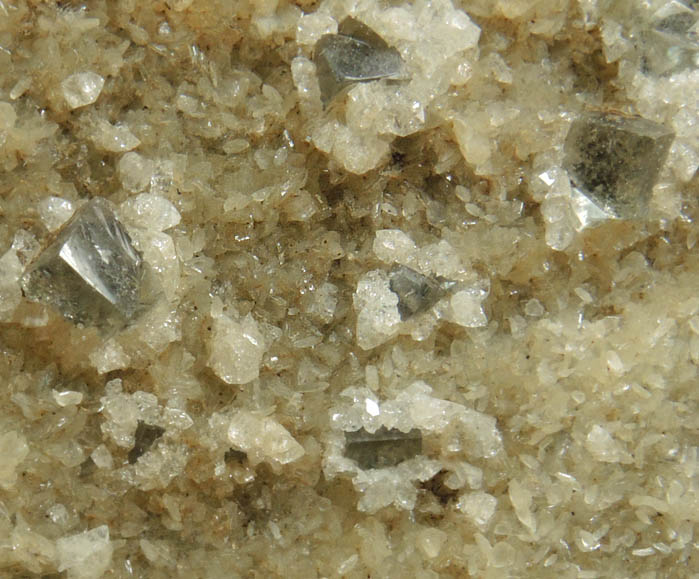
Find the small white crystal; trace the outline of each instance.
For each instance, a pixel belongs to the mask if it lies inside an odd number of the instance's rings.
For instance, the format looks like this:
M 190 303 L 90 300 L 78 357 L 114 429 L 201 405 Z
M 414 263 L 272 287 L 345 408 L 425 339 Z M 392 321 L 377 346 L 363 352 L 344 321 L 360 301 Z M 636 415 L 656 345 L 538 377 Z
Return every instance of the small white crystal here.
M 232 417 L 228 430 L 228 438 L 231 444 L 237 449 L 247 453 L 248 458 L 253 465 L 262 461 L 266 461 L 271 463 L 284 464 L 295 461 L 305 454 L 304 448 L 298 443 L 284 427 L 270 417 L 261 417 L 247 411 L 240 410 Z
M 135 152 L 128 152 L 122 156 L 118 163 L 117 168 L 121 182 L 125 189 L 132 192 L 137 192 L 146 190 L 151 182 L 151 178 L 155 170 L 155 163 L 151 160 L 146 158 Z
M 58 558 L 58 572 L 68 570 L 68 577 L 72 579 L 97 579 L 103 576 L 111 562 L 113 549 L 109 537 L 109 529 L 105 524 L 89 531 L 66 537 L 59 538 L 56 542 L 56 547 Z
M 392 263 L 396 262 L 401 264 L 408 265 L 414 261 L 417 248 L 415 243 L 407 234 L 400 230 L 396 229 L 377 230 L 373 246 L 373 250 L 377 257 L 386 263 Z
M 487 325 L 487 318 L 481 304 L 483 299 L 479 293 L 469 290 L 462 290 L 454 294 L 451 298 L 450 303 L 452 311 L 452 320 L 456 323 L 464 327 L 482 327 Z
M 74 206 L 70 201 L 59 197 L 50 196 L 41 200 L 37 206 L 37 210 L 42 221 L 48 230 L 51 232 L 57 231 L 65 223 L 70 219 L 74 212 Z
M 95 367 L 99 374 L 103 374 L 114 370 L 127 368 L 131 362 L 131 358 L 125 351 L 119 342 L 112 338 L 102 344 L 102 346 L 89 354 L 90 363 Z
M 458 510 L 465 514 L 470 521 L 482 532 L 487 529 L 495 513 L 497 506 L 497 499 L 493 496 L 484 492 L 473 492 L 461 496 L 456 506 Z
M 337 33 L 338 26 L 337 21 L 328 14 L 316 11 L 311 13 L 302 15 L 298 22 L 296 32 L 296 40 L 299 45 L 313 45 L 324 35 Z
M 16 113 L 13 106 L 9 103 L 0 101 L 0 131 L 8 130 L 14 127 L 17 117 Z
M 17 255 L 16 250 L 10 249 L 5 254 L 0 257 L 0 320 L 9 320 L 20 303 L 22 299 L 22 291 L 19 283 L 19 279 L 23 271 L 23 266 Z
M 590 430 L 585 440 L 585 446 L 595 459 L 602 462 L 608 462 L 612 463 L 621 462 L 625 463 L 630 461 L 628 454 L 624 451 L 616 440 L 612 436 L 607 429 L 596 423 Z
M 532 510 L 532 493 L 528 488 L 517 480 L 511 480 L 508 488 L 510 500 L 516 514 L 521 523 L 533 533 L 536 531 L 537 523 L 536 518 Z
M 365 350 L 373 348 L 385 342 L 395 334 L 401 321 L 398 309 L 398 296 L 390 290 L 390 282 L 386 273 L 380 270 L 375 270 L 367 273 L 360 278 L 354 297 L 354 306 L 357 313 L 356 338 L 359 346 Z
M 115 153 L 129 151 L 138 147 L 141 143 L 139 139 L 129 130 L 128 126 L 120 124 L 114 125 L 103 119 L 99 119 L 93 130 L 91 137 L 93 141 L 98 147 L 107 151 Z
M 545 313 L 545 309 L 539 300 L 535 299 L 531 299 L 527 301 L 524 307 L 524 311 L 527 316 L 534 317 L 542 317 Z
M 68 522 L 69 514 L 67 508 L 62 504 L 58 503 L 53 505 L 48 509 L 47 513 L 52 522 L 59 525 L 64 525 Z
M 82 72 L 73 74 L 64 80 L 61 84 L 63 95 L 70 108 L 74 109 L 94 103 L 98 98 L 104 85 L 104 79 L 99 75 L 93 72 Z
M 54 400 L 58 406 L 64 407 L 69 406 L 73 406 L 77 405 L 81 403 L 84 395 L 80 392 L 72 391 L 69 390 L 63 391 L 52 390 L 52 393 Z
M 15 485 L 17 478 L 16 467 L 28 456 L 29 450 L 25 437 L 15 431 L 10 431 L 0 435 L 0 488 L 7 489 L 11 488 Z
M 113 466 L 113 459 L 109 450 L 104 444 L 99 444 L 93 451 L 90 456 L 92 460 L 98 468 L 111 469 Z
M 417 536 L 417 543 L 418 547 L 426 557 L 432 559 L 438 556 L 442 548 L 448 537 L 447 533 L 437 528 L 428 528 L 420 531 Z
M 259 377 L 259 370 L 265 348 L 265 342 L 256 322 L 249 313 L 243 320 L 235 321 L 222 313 L 214 318 L 209 347 L 210 356 L 208 364 L 213 370 L 216 375 L 228 384 L 245 384 Z
M 149 193 L 141 193 L 141 194 L 128 198 L 120 207 L 119 213 L 125 222 L 150 231 L 156 231 L 161 232 L 166 230 L 179 224 L 181 219 L 180 214 L 174 205 L 168 200 L 162 196 Z

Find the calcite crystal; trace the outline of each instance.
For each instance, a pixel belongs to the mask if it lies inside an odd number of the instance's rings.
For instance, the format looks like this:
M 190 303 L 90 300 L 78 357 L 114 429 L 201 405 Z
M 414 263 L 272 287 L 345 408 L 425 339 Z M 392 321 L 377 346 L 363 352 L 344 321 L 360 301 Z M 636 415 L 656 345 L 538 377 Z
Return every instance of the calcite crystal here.
M 375 432 L 369 432 L 363 428 L 356 431 L 345 433 L 346 443 L 345 456 L 356 462 L 363 469 L 372 469 L 398 465 L 402 462 L 418 455 L 422 450 L 422 436 L 419 429 L 412 429 L 408 432 L 404 433 L 397 429 L 389 429 L 381 427 Z
M 109 202 L 101 198 L 94 198 L 79 209 L 73 217 L 60 231 L 55 239 L 27 269 L 22 279 L 22 286 L 27 299 L 52 304 L 67 318 L 76 323 L 106 326 L 123 324 L 134 318 L 141 305 L 141 289 L 144 276 L 144 264 L 140 255 L 133 247 L 129 235 L 117 218 Z
M 574 121 L 565 140 L 565 166 L 574 185 L 595 204 L 613 216 L 627 219 L 646 215 L 653 187 L 657 180 L 674 138 L 674 132 L 657 123 L 638 117 L 630 117 L 614 113 L 589 113 Z
M 382 79 L 395 79 L 404 77 L 404 65 L 399 53 L 368 27 L 356 19 L 348 18 L 341 23 L 338 29 L 338 34 L 324 35 L 315 46 L 315 60 L 322 99 L 326 104 L 343 89 L 356 82 L 367 82 Z

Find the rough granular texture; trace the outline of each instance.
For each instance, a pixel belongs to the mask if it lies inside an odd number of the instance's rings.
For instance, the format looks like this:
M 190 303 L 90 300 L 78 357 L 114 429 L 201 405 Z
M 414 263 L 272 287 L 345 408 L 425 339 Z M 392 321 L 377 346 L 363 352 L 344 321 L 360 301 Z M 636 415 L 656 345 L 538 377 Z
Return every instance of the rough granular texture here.
M 697 578 L 699 304 L 699 129 L 696 3 L 678 0 L 88 0 L 81 2 L 0 1 L 0 577 L 69 579 L 390 578 Z

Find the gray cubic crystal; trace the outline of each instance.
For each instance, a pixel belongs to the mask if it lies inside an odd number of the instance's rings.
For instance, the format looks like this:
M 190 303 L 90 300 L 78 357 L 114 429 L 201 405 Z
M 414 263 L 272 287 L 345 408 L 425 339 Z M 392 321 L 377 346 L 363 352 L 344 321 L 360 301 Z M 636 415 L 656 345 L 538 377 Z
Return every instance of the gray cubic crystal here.
M 117 218 L 109 202 L 102 198 L 95 198 L 80 208 L 71 219 L 58 233 L 54 240 L 28 267 L 21 280 L 24 293 L 28 299 L 53 305 L 67 318 L 76 323 L 111 327 L 123 325 L 135 316 L 141 306 L 141 289 L 144 276 L 144 265 L 140 253 L 133 247 L 129 236 Z
M 404 63 L 398 51 L 390 46 L 378 35 L 364 24 L 352 18 L 347 18 L 341 23 L 337 34 L 324 35 L 316 44 L 314 57 L 322 99 L 325 104 L 345 88 L 356 82 L 366 82 L 382 79 L 405 79 Z
M 139 457 L 149 450 L 155 442 L 158 439 L 164 434 L 165 429 L 156 425 L 151 425 L 139 420 L 135 434 L 135 443 L 128 455 L 128 462 L 132 464 L 136 463 Z
M 405 320 L 432 307 L 442 298 L 453 283 L 445 281 L 439 281 L 426 276 L 408 267 L 400 265 L 390 272 L 389 289 L 398 296 L 399 300 L 397 307 L 402 320 Z
M 566 139 L 564 165 L 575 187 L 602 210 L 614 217 L 625 219 L 642 217 L 646 214 L 654 185 L 662 168 L 675 134 L 662 125 L 639 117 L 631 117 L 610 113 L 590 113 L 573 122 Z
M 345 432 L 345 456 L 354 461 L 364 470 L 395 466 L 422 453 L 422 435 L 420 429 L 413 429 L 406 433 L 396 429 L 388 429 L 381 426 L 376 432 L 371 433 L 362 428 L 352 432 Z

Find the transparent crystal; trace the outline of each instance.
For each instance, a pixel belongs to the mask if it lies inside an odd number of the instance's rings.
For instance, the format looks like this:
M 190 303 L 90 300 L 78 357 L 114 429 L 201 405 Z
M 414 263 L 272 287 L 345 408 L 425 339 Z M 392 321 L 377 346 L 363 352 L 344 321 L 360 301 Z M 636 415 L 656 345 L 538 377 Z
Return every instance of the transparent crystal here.
M 322 100 L 326 104 L 337 94 L 350 85 L 356 82 L 367 82 L 384 78 L 397 79 L 405 77 L 403 60 L 397 50 L 388 46 L 382 38 L 364 24 L 352 18 L 347 18 L 339 25 L 338 34 L 324 35 L 315 46 L 315 60 Z
M 71 109 L 82 107 L 94 103 L 98 98 L 104 85 L 104 79 L 99 75 L 93 72 L 82 72 L 73 74 L 64 80 L 61 84 L 63 95 L 65 100 Z
M 365 470 L 395 466 L 422 453 L 422 435 L 420 430 L 415 428 L 406 433 L 394 428 L 389 429 L 381 427 L 372 434 L 363 428 L 353 432 L 345 432 L 345 456 L 350 459 L 356 461 L 360 468 Z
M 22 286 L 26 297 L 31 300 L 51 304 L 58 308 L 65 317 L 76 323 L 105 326 L 122 325 L 135 316 L 140 309 L 144 265 L 140 255 L 133 247 L 130 238 L 116 217 L 109 202 L 102 198 L 95 198 L 84 205 L 60 231 L 54 240 L 27 269 L 22 278 Z
M 448 282 L 440 282 L 405 266 L 399 266 L 390 273 L 390 288 L 398 297 L 398 310 L 403 321 L 434 306 L 445 294 L 447 290 L 452 284 Z
M 139 420 L 135 433 L 135 443 L 128 455 L 128 460 L 130 464 L 135 464 L 139 457 L 149 450 L 156 440 L 160 438 L 164 433 L 165 429 L 156 425 L 147 424 L 146 422 Z
M 574 185 L 602 211 L 623 219 L 642 217 L 647 211 L 653 187 L 665 161 L 674 136 L 673 132 L 660 124 L 638 117 L 630 117 L 609 113 L 591 113 L 583 116 L 572 124 L 565 142 L 565 157 L 564 164 Z
M 661 75 L 669 75 L 683 70 L 694 69 L 699 65 L 699 19 L 696 11 L 684 3 L 677 0 L 671 0 L 654 13 L 651 22 L 651 28 L 642 35 L 642 45 L 644 49 L 644 66 L 648 71 Z

